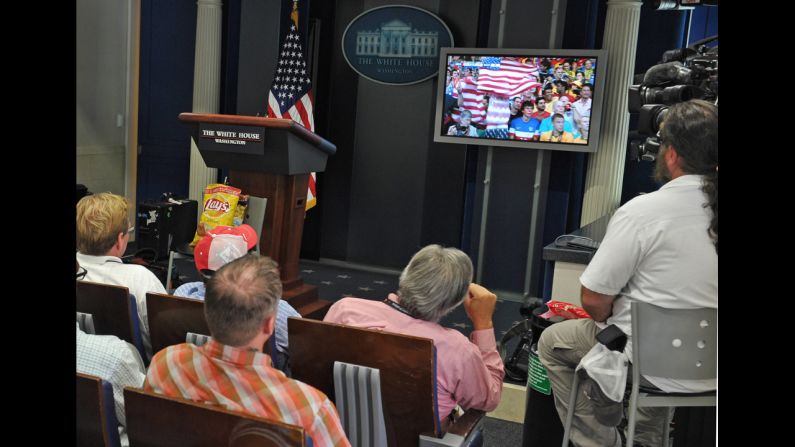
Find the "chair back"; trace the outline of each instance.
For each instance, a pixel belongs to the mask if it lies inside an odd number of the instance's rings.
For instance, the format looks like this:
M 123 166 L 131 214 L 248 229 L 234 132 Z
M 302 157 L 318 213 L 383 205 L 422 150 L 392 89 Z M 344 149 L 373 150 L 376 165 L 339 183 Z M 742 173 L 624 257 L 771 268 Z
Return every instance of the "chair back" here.
M 202 300 L 149 292 L 146 297 L 150 336 L 153 352 L 156 353 L 169 346 L 184 343 L 188 332 L 199 334 L 211 334 L 204 315 L 204 304 Z
M 261 235 L 266 213 L 267 198 L 262 198 L 249 195 L 248 205 L 245 218 L 243 222 L 251 226 L 256 232 L 258 238 L 256 248 L 258 254 L 260 251 Z
M 188 332 L 186 336 L 185 342 L 193 344 L 197 346 L 202 346 L 208 342 L 212 338 L 208 335 L 201 334 L 197 334 L 192 332 Z
M 203 300 L 150 292 L 146 296 L 150 335 L 153 353 L 156 353 L 169 346 L 185 343 L 189 333 L 200 334 L 208 336 L 211 334 L 204 315 L 204 304 Z M 275 351 L 275 337 L 270 337 L 263 347 L 263 352 L 272 356 Z
M 688 309 L 668 309 L 646 303 L 635 301 L 631 302 L 633 375 L 637 374 L 683 380 L 700 380 L 716 378 L 717 373 L 717 309 L 706 308 Z
M 380 370 L 343 362 L 334 361 L 334 385 L 336 400 L 336 404 L 341 423 L 347 435 L 352 447 L 378 447 L 387 445 L 381 391 Z
M 83 281 L 76 281 L 76 311 L 91 314 L 93 318 L 95 333 L 99 335 L 114 335 L 121 339 L 138 346 L 141 342 L 140 330 L 136 332 L 138 317 L 137 310 L 133 309 L 135 302 L 126 287 Z
M 127 426 L 127 431 L 131 447 L 158 447 L 177 446 L 210 447 L 226 446 L 235 447 L 301 447 L 305 446 L 305 436 L 303 428 L 288 424 L 225 409 L 219 406 L 206 404 L 168 397 L 139 389 L 127 387 L 124 392 Z
M 440 425 L 436 403 L 436 378 L 434 349 L 432 340 L 424 338 L 353 327 L 307 319 L 288 318 L 288 329 L 290 344 L 290 367 L 293 378 L 313 386 L 322 391 L 339 405 L 342 396 L 336 395 L 334 387 L 334 362 L 338 361 L 380 370 L 380 377 L 384 424 L 388 446 L 402 446 L 417 445 L 420 433 L 440 435 Z M 346 432 L 350 438 L 357 435 Z
M 118 421 L 116 416 L 112 385 L 96 376 L 76 373 L 76 445 L 88 447 L 116 447 L 120 446 L 118 427 Z

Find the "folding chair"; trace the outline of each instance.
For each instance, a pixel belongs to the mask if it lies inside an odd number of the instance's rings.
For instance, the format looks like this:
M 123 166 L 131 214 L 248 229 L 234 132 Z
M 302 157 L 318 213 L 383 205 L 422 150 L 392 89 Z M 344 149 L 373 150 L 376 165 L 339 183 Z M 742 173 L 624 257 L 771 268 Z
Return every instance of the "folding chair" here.
M 640 388 L 640 376 L 651 376 L 682 380 L 712 379 L 717 376 L 717 309 L 706 308 L 690 309 L 667 309 L 641 302 L 631 302 L 632 332 L 632 381 L 628 412 L 628 420 L 626 445 L 633 445 L 638 407 L 716 406 L 716 392 L 694 393 L 668 393 L 655 389 Z M 579 376 L 575 373 L 571 390 L 562 446 L 567 447 L 579 388 Z M 668 446 L 670 425 L 665 420 L 663 445 Z
M 638 407 L 685 407 L 716 406 L 716 391 L 700 393 L 666 393 L 659 390 L 640 389 L 640 375 L 685 380 L 695 380 L 714 379 L 717 375 L 717 309 L 708 308 L 688 309 L 667 309 L 641 302 L 633 302 L 631 306 L 632 320 L 632 391 L 629 403 L 627 445 L 632 445 L 634 438 Z M 670 424 L 665 420 L 663 445 L 668 446 Z

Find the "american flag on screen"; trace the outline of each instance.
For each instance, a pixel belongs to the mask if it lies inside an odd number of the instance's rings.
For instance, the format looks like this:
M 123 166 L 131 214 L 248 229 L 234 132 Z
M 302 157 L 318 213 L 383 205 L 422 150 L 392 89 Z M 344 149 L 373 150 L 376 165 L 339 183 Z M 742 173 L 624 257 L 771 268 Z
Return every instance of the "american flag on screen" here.
M 472 113 L 471 124 L 479 124 L 486 118 L 486 107 L 483 102 L 484 94 L 477 90 L 476 81 L 471 77 L 467 77 L 461 81 L 462 92 L 461 90 L 462 100 L 462 107 Z M 453 120 L 457 123 L 460 121 L 461 108 L 456 107 L 451 114 Z
M 280 53 L 275 74 L 268 98 L 267 116 L 273 118 L 284 118 L 291 119 L 314 132 L 313 105 L 310 76 L 300 38 L 297 30 L 298 24 L 298 18 L 297 1 L 293 1 L 293 7 L 291 13 L 291 26 L 281 41 Z M 306 211 L 316 205 L 316 173 L 312 172 L 309 177 L 309 185 L 307 194 Z
M 478 85 L 478 90 L 485 92 L 507 97 L 519 94 L 529 89 L 539 87 L 541 84 L 537 82 L 538 76 L 538 68 L 534 65 L 527 64 L 515 58 L 487 57 L 483 57 L 481 60 L 482 65 L 479 70 Z

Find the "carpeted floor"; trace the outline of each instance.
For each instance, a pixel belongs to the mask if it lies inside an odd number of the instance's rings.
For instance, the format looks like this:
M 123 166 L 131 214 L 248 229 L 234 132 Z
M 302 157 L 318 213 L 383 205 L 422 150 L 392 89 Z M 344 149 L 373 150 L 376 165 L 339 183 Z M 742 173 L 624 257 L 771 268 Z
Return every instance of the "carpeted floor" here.
M 483 433 L 484 437 L 484 447 L 513 447 L 522 445 L 523 429 L 522 424 L 489 417 L 485 417 L 483 423 L 484 429 Z

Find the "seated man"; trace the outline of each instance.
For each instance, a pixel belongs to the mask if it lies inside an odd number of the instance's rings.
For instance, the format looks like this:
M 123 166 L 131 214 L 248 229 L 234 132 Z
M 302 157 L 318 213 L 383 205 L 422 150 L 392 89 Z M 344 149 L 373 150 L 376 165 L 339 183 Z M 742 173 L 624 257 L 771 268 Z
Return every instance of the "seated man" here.
M 143 266 L 123 263 L 121 259 L 126 250 L 130 233 L 134 230 L 128 219 L 128 202 L 124 197 L 110 193 L 100 193 L 83 197 L 77 204 L 76 229 L 77 249 L 76 260 L 85 271 L 82 279 L 87 281 L 127 287 L 130 294 L 135 295 L 143 342 L 147 358 L 151 358 L 152 353 L 146 307 L 146 292 L 166 293 L 164 286 L 154 274 Z
M 537 119 L 532 117 L 534 107 L 531 101 L 524 101 L 521 106 L 521 116 L 511 120 L 509 126 L 509 139 L 513 139 L 527 141 L 532 141 L 539 128 L 540 121 Z
M 249 225 L 243 224 L 237 227 L 223 226 L 218 226 L 209 231 L 197 244 L 194 250 L 194 257 L 196 268 L 202 280 L 183 284 L 174 291 L 174 295 L 204 300 L 205 294 L 205 281 L 211 277 L 214 272 L 227 263 L 242 256 L 256 248 L 258 238 L 255 230 Z M 276 315 L 276 327 L 275 331 L 276 345 L 279 352 L 286 354 L 288 347 L 287 317 L 302 317 L 287 301 L 279 299 Z
M 569 143 L 574 142 L 574 136 L 569 132 L 564 130 L 565 123 L 565 119 L 563 115 L 556 112 L 552 117 L 553 128 L 549 131 L 541 133 L 540 137 L 540 141 L 560 142 Z
M 238 411 L 303 427 L 315 446 L 349 446 L 335 407 L 325 394 L 310 386 L 287 377 L 280 371 L 271 367 L 271 357 L 262 352 L 263 344 L 272 336 L 275 324 L 277 303 L 282 293 L 282 286 L 276 261 L 255 254 L 248 254 L 223 266 L 208 280 L 205 301 L 205 315 L 212 338 L 202 347 L 186 343 L 170 346 L 155 355 L 149 368 L 144 386 L 147 390 L 170 396 L 201 402 L 220 405 L 231 411 Z
M 477 129 L 470 124 L 472 117 L 472 112 L 466 109 L 461 111 L 459 121 L 459 123 L 449 126 L 447 135 L 456 136 L 465 136 L 476 137 L 478 136 Z
M 504 372 L 503 363 L 497 351 L 492 319 L 497 296 L 482 287 L 471 282 L 473 269 L 470 258 L 459 249 L 428 245 L 415 254 L 401 274 L 397 294 L 391 294 L 383 302 L 354 298 L 343 298 L 329 309 L 324 321 L 433 339 L 437 352 L 437 365 L 438 410 L 445 430 L 456 404 L 466 409 L 494 410 L 500 401 Z M 441 326 L 439 320 L 463 302 L 467 315 L 475 327 L 468 339 L 459 331 Z
M 120 424 L 119 431 L 122 446 L 129 445 L 125 427 L 126 427 L 123 392 L 124 387 L 134 387 L 139 388 L 143 385 L 145 377 L 145 369 L 137 349 L 130 344 L 114 336 L 87 334 L 80 329 L 76 322 L 76 372 L 92 375 L 99 377 L 112 385 L 115 404 L 115 411 Z
M 629 336 L 623 352 L 628 359 L 632 359 L 631 302 L 643 302 L 670 309 L 718 308 L 718 107 L 704 100 L 691 100 L 670 106 L 660 129 L 660 149 L 656 160 L 655 179 L 665 184 L 657 191 L 635 197 L 619 208 L 610 219 L 604 239 L 580 278 L 582 305 L 592 318 L 568 320 L 552 325 L 542 333 L 538 342 L 539 359 L 546 368 L 561 421 L 566 421 L 571 387 L 576 367 L 597 342 L 596 333 L 613 323 Z M 573 415 L 570 441 L 577 447 L 620 447 L 622 443 L 616 428 L 608 424 L 598 400 L 579 393 L 576 410 Z M 652 446 L 661 445 L 664 427 L 673 418 L 673 407 L 639 407 L 634 445 Z M 641 386 L 657 388 L 666 392 L 702 392 L 716 389 L 716 380 L 673 380 L 663 377 L 641 376 Z
M 566 107 L 569 103 L 569 100 L 567 96 L 562 96 L 553 104 L 553 115 L 546 118 L 542 121 L 538 127 L 539 132 L 543 134 L 544 133 L 553 130 L 553 120 L 554 114 L 558 114 L 564 117 L 564 131 L 572 134 L 576 138 L 579 136 L 574 125 L 572 114 L 569 110 L 567 113 Z

